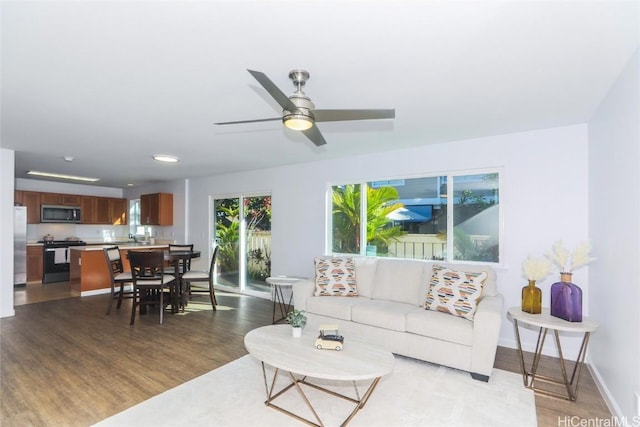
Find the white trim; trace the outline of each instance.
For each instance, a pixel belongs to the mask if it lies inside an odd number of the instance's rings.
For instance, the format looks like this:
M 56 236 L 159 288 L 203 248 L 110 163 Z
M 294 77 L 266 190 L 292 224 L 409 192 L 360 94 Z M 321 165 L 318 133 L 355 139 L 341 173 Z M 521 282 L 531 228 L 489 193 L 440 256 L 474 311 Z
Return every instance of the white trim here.
M 587 363 L 587 367 L 592 376 L 593 379 L 610 412 L 618 419 L 624 419 L 625 415 L 619 406 L 606 385 L 606 383 L 600 374 L 596 366 L 590 363 L 590 359 L 588 356 L 585 363 Z
M 80 296 L 83 297 L 96 295 L 103 294 L 107 294 L 111 292 L 110 288 L 101 288 L 103 289 L 99 289 L 87 291 L 81 291 Z

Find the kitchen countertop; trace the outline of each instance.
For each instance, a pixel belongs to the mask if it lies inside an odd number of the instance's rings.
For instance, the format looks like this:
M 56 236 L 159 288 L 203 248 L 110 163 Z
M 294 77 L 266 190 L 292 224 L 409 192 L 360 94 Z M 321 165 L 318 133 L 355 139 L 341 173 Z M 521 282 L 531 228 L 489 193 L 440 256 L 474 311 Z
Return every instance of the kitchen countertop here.
M 140 242 L 107 242 L 109 243 L 96 244 L 92 244 L 85 246 L 72 246 L 68 249 L 75 250 L 84 252 L 89 251 L 100 251 L 106 247 L 117 246 L 121 249 L 150 248 L 148 249 L 163 248 L 167 248 L 169 243 L 161 243 L 151 244 Z

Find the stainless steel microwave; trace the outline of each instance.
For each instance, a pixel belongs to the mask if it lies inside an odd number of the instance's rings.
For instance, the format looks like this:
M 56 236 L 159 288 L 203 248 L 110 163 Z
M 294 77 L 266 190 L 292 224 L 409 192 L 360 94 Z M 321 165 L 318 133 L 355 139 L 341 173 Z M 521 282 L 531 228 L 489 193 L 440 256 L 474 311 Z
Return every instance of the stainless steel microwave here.
M 81 223 L 81 208 L 73 206 L 44 205 L 43 205 L 41 205 L 41 223 Z

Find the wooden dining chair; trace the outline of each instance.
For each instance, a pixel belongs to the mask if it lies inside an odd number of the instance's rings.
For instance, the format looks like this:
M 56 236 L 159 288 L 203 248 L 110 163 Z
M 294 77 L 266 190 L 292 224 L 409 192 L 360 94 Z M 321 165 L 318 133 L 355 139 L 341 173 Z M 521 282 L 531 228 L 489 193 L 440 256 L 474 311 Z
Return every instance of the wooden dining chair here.
M 128 258 L 131 265 L 133 284 L 133 300 L 130 325 L 134 325 L 136 310 L 139 306 L 142 312 L 143 306 L 156 305 L 159 307 L 160 315 L 160 324 L 163 324 L 163 315 L 165 306 L 171 304 L 173 312 L 177 307 L 176 281 L 173 275 L 168 275 L 164 273 L 164 256 L 162 250 L 154 250 L 144 251 L 130 250 L 128 253 Z
M 186 287 L 188 294 L 199 293 L 208 293 L 212 304 L 213 310 L 216 310 L 217 301 L 215 296 L 214 287 L 214 281 L 216 269 L 216 262 L 219 246 L 216 245 L 211 260 L 209 270 L 205 271 L 192 270 L 185 272 L 182 276 L 182 280 Z M 206 287 L 199 285 L 206 282 Z
M 125 272 L 123 266 L 119 248 L 118 246 L 104 247 L 103 252 L 108 266 L 110 278 L 111 292 L 111 296 L 109 299 L 106 315 L 110 314 L 114 299 L 118 300 L 116 308 L 120 310 L 123 298 L 133 298 L 133 281 L 131 272 Z M 125 289 L 125 285 L 130 285 L 130 289 Z
M 183 273 L 190 270 L 191 264 L 191 258 L 181 261 L 183 262 L 175 261 L 169 262 L 169 266 L 165 269 L 165 273 L 170 274 L 175 274 L 177 267 L 180 273 Z M 169 252 L 176 251 L 193 251 L 194 244 L 169 244 L 168 247 Z

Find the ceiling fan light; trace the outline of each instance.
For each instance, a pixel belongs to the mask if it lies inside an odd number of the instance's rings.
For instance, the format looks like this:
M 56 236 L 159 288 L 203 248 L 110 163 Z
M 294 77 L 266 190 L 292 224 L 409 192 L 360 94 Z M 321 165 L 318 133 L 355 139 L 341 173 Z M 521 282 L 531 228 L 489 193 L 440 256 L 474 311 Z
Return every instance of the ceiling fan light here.
M 285 126 L 291 129 L 301 131 L 307 130 L 313 126 L 313 122 L 311 118 L 307 116 L 299 114 L 292 114 L 284 117 L 283 120 Z

